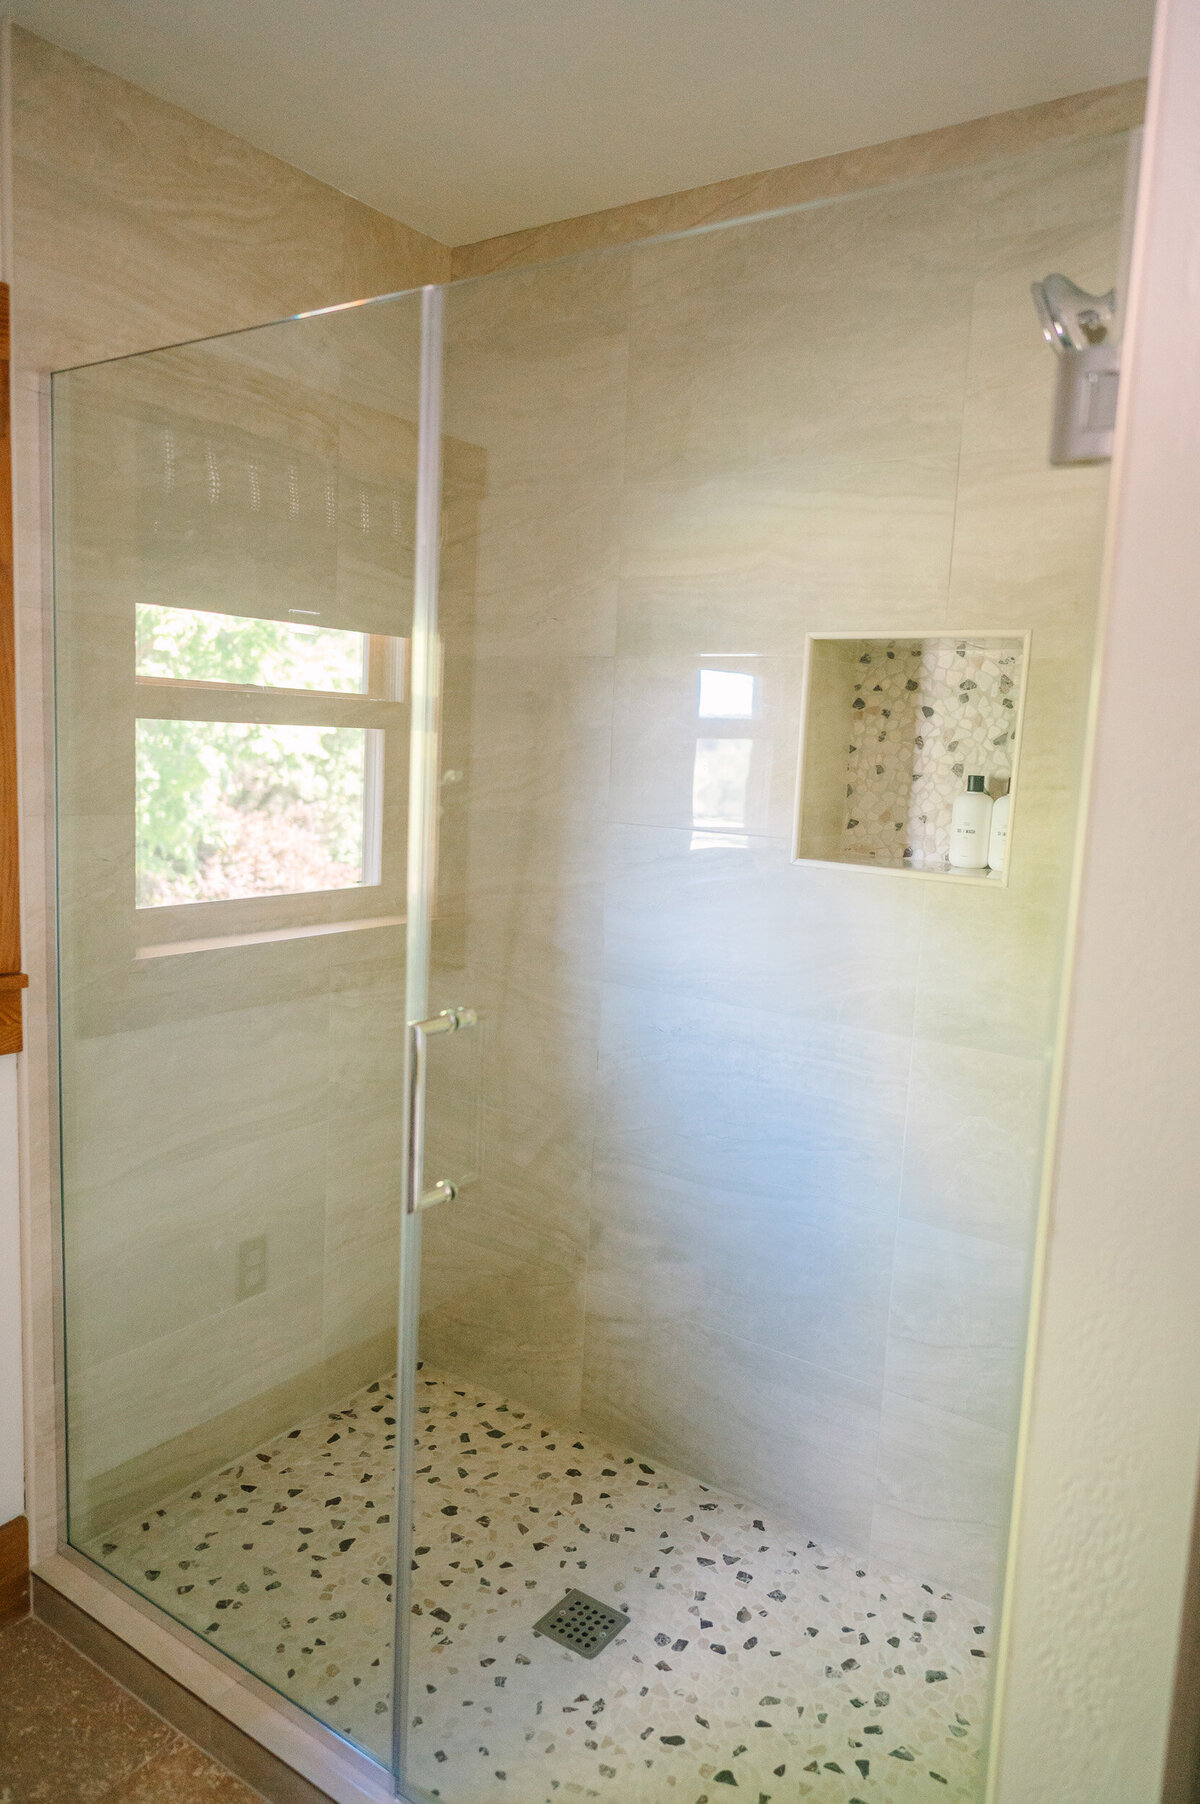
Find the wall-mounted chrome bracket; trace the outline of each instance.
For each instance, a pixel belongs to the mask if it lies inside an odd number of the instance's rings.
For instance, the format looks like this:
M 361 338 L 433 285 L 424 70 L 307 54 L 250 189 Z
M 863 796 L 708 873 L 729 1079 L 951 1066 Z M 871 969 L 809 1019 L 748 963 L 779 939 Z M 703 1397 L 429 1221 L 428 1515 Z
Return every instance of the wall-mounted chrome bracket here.
M 1105 460 L 1112 454 L 1120 371 L 1120 347 L 1116 289 L 1102 295 L 1088 293 L 1059 273 L 1032 284 L 1032 295 L 1044 336 L 1058 358 L 1050 453 L 1051 464 L 1062 465 Z

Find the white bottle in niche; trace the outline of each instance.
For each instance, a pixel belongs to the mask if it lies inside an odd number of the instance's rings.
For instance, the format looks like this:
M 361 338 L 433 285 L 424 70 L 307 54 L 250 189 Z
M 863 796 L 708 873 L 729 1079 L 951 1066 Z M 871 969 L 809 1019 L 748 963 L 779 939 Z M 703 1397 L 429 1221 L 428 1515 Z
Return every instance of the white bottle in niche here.
M 987 866 L 990 824 L 993 804 L 987 790 L 985 777 L 981 774 L 968 776 L 966 791 L 956 798 L 953 805 L 950 835 L 949 863 L 952 868 L 964 870 L 982 870 Z
M 1005 863 L 1010 805 L 1010 792 L 1007 788 L 993 803 L 988 844 L 988 865 L 993 874 L 1001 874 Z

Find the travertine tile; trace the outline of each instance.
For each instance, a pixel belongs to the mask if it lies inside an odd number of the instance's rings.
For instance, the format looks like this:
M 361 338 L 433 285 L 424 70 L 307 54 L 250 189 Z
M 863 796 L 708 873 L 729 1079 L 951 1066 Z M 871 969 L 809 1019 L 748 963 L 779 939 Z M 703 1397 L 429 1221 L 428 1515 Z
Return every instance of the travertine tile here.
M 176 1736 L 175 1744 L 165 1752 L 153 1756 L 124 1781 L 105 1794 L 101 1804 L 255 1804 L 261 1796 L 224 1769 L 218 1767 L 197 1748 Z
M 249 1237 L 267 1237 L 269 1283 L 283 1284 L 320 1274 L 323 1255 L 326 1188 L 326 1130 L 323 1122 L 305 1124 L 292 1118 L 274 1130 L 266 1125 L 155 1155 L 148 1151 L 135 1170 L 123 1173 L 103 1189 L 81 1182 L 70 1190 L 64 1214 L 65 1257 L 70 1276 L 69 1355 L 73 1366 L 83 1369 L 146 1344 L 202 1318 L 221 1314 L 237 1302 L 237 1245 Z
M 533 1407 L 566 1420 L 579 1419 L 585 1326 L 583 1258 L 559 1266 L 543 1258 L 523 1259 L 493 1237 L 478 1242 L 467 1240 L 446 1215 L 440 1223 L 432 1224 L 423 1249 L 421 1355 L 435 1364 L 452 1354 L 473 1382 L 502 1382 L 506 1393 L 527 1400 Z
M 572 1422 L 586 1419 L 860 1553 L 871 1545 L 917 1581 L 932 1573 L 990 1597 L 1011 1475 L 1008 1425 L 1061 941 L 1104 480 L 1044 466 L 1052 364 L 1028 305 L 1028 282 L 1058 264 L 1101 286 L 1115 239 L 1121 145 L 1058 148 L 1002 170 L 944 173 L 1029 143 L 1129 123 L 1132 95 L 1110 93 L 692 197 L 535 238 L 543 252 L 889 181 L 886 193 L 624 255 L 523 270 L 451 292 L 448 309 L 447 456 L 446 582 L 446 777 L 435 997 L 485 1012 L 479 1071 L 431 1069 L 431 1132 L 449 1144 L 469 1131 L 476 1085 L 485 1129 L 481 1180 L 426 1223 L 425 1346 L 466 1379 Z M 249 953 L 121 976 L 126 947 L 91 930 L 81 906 L 67 912 L 81 1034 L 66 1050 L 70 1129 L 89 1156 L 77 1277 L 100 1270 L 107 1320 L 82 1323 L 71 1396 L 82 1482 L 386 1328 L 394 1303 L 403 1005 L 400 948 Z M 90 451 L 94 545 L 80 564 L 106 630 L 136 592 L 225 599 L 235 581 L 249 610 L 316 605 L 360 629 L 404 632 L 409 604 L 416 304 L 403 301 L 151 360 L 117 408 L 108 376 Z M 28 270 L 17 350 L 32 364 L 100 356 L 446 275 L 446 251 L 18 33 L 17 266 Z M 983 897 L 792 866 L 787 856 L 800 658 L 807 632 L 927 633 L 953 623 L 1035 630 L 1026 759 L 1009 891 Z M 723 846 L 696 836 L 696 744 L 714 736 L 695 707 L 700 665 L 763 674 L 754 792 Z M 203 485 L 191 479 L 149 552 L 127 512 L 151 419 L 174 398 L 192 449 L 213 439 L 243 502 L 198 542 Z M 67 828 L 92 909 L 119 893 L 131 853 L 106 851 L 129 798 L 108 683 L 104 710 L 78 718 L 91 787 Z M 244 1180 L 269 1213 L 288 1189 L 301 1227 L 267 1298 L 216 1309 Z M 271 482 L 302 452 L 303 529 L 260 546 L 246 481 L 251 444 Z M 98 1250 L 119 1194 L 152 1220 L 167 1282 L 138 1312 L 116 1313 L 113 1295 L 144 1270 L 132 1231 Z M 513 1786 L 525 1749 L 492 1781 L 461 1694 L 441 1690 L 421 1730 L 443 1723 L 468 1783 Z M 935 1730 L 952 1796 L 971 1798 L 980 1712 Z M 832 1732 L 810 1748 L 817 1788 L 858 1784 Z M 693 1758 L 658 1750 L 674 1703 L 656 1678 L 649 1724 L 656 1762 Z M 631 1741 L 631 1761 L 585 1783 L 659 1782 Z M 111 676 L 126 654 L 102 631 L 78 650 Z M 890 1798 L 933 1784 L 886 1750 Z M 272 1135 L 296 1133 L 297 1155 L 257 1176 Z M 337 1633 L 378 1635 L 385 1586 L 365 1575 L 378 1607 Z M 564 1674 L 542 1647 L 510 1687 Z M 704 1784 L 740 1760 L 714 1734 Z M 268 1675 L 279 1646 L 270 1624 L 249 1651 Z M 58 143 L 32 115 L 60 95 Z M 182 1208 L 190 1225 L 165 1252 L 160 1226 Z M 677 1474 L 678 1515 L 708 1507 Z M 330 1134 L 323 1194 L 315 1143 Z M 445 1669 L 443 1624 L 427 1651 Z M 529 255 L 533 237 L 487 255 Z
M 76 1042 L 69 1050 L 71 1083 L 66 1139 L 68 1160 L 86 1160 L 88 1181 L 95 1185 L 110 1184 L 134 1172 L 147 1158 L 147 1124 L 153 1122 L 153 1151 L 157 1156 L 180 1155 L 211 1136 L 216 1121 L 225 1135 L 308 1120 L 323 1107 L 329 1078 L 328 999 L 316 997 L 167 1022 L 155 1027 Z
M 869 1538 L 872 1484 L 879 1422 L 880 1388 L 771 1351 L 703 1323 L 646 1317 L 641 1296 L 630 1286 L 600 1288 L 589 1324 L 584 1416 L 608 1435 L 636 1446 L 662 1449 L 660 1456 L 714 1484 L 749 1492 L 773 1510 L 808 1522 L 811 1533 L 853 1551 L 865 1550 Z M 773 1439 L 769 1423 L 786 1419 L 788 1435 Z
M 568 816 L 598 818 L 606 795 L 611 730 L 613 665 L 610 658 L 500 655 L 477 660 L 471 702 L 474 720 L 470 761 L 465 775 L 466 793 L 472 803 L 504 810 L 551 810 Z
M 1053 1045 L 1068 870 L 1062 857 L 1033 857 L 1034 813 L 1045 809 L 1033 774 L 1024 763 L 1017 827 L 1007 889 L 967 890 L 958 885 L 926 884 L 915 1020 L 918 1038 L 1022 1057 L 1043 1057 Z M 1054 792 L 1055 813 L 1070 819 L 1075 797 Z
M 179 1747 L 181 1739 L 164 1723 L 37 1620 L 28 1618 L 0 1631 L 0 1665 L 5 1703 L 0 1719 L 0 1778 L 7 1804 L 60 1804 L 69 1797 L 76 1804 L 100 1804 L 148 1760 Z
M 597 1145 L 607 1157 L 620 1156 L 658 1172 L 717 1181 L 756 1188 L 782 1205 L 817 1217 L 843 1211 L 884 1222 L 893 1220 L 899 1180 L 911 1045 L 903 1036 L 790 1019 L 783 1015 L 681 995 L 609 985 L 606 989 L 597 1124 Z
M 91 1367 L 73 1368 L 68 1389 L 68 1433 L 72 1478 L 72 1517 L 86 1523 L 91 1502 L 90 1483 L 137 1456 L 195 1428 L 305 1370 L 321 1342 L 322 1283 L 319 1274 L 278 1286 Z
M 609 819 L 624 826 L 639 824 L 781 838 L 789 836 L 795 784 L 795 749 L 801 697 L 800 659 L 750 656 L 700 660 L 686 652 L 674 658 L 619 658 L 616 664 L 612 730 L 613 750 L 608 807 Z M 723 718 L 699 712 L 704 671 L 715 670 L 748 678 L 752 686 L 750 710 L 744 717 Z
M 338 298 L 347 300 L 410 290 L 426 284 L 449 280 L 450 249 L 400 221 L 367 206 L 347 195 L 344 199 L 343 251 L 345 292 Z

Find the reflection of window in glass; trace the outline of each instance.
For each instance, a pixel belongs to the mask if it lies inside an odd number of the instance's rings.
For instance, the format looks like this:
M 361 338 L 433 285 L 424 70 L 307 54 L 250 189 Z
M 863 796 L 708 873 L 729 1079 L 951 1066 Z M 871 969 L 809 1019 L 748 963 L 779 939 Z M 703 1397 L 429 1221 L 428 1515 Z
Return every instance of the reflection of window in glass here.
M 290 622 L 139 603 L 136 607 L 137 674 L 140 679 L 364 694 L 370 687 L 370 638 L 366 634 L 301 622 Z
M 697 739 L 693 772 L 693 826 L 699 829 L 744 828 L 746 824 L 747 796 L 754 744 L 752 739 L 728 737 Z
M 136 811 L 137 907 L 340 889 L 379 881 L 378 800 L 382 733 L 379 729 L 167 719 L 137 720 Z
M 703 667 L 698 672 L 698 718 L 708 723 L 704 737 L 696 739 L 692 779 L 692 849 L 745 849 L 750 843 L 744 832 L 761 818 L 770 748 L 763 736 L 765 724 L 759 717 L 758 678 L 752 672 Z
M 699 672 L 699 699 L 698 714 L 700 718 L 749 719 L 754 715 L 754 693 L 755 679 L 752 674 L 703 668 Z

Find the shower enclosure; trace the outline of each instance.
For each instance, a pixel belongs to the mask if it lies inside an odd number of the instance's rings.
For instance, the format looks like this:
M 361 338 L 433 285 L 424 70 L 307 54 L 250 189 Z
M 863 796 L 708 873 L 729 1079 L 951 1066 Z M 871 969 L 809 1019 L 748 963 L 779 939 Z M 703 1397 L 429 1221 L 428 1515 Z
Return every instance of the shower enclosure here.
M 1052 368 L 1028 295 L 1050 268 L 1101 294 L 1118 279 L 1127 139 L 1097 138 L 736 224 L 379 300 L 60 374 L 54 380 L 59 945 L 66 1421 L 71 1545 L 390 1772 L 402 1797 L 465 1804 L 556 1799 L 979 1800 L 984 1782 L 990 1658 L 1003 1568 L 1091 671 L 1106 469 L 1047 463 Z M 972 774 L 1013 795 L 1007 853 L 974 875 L 946 868 L 950 807 Z

